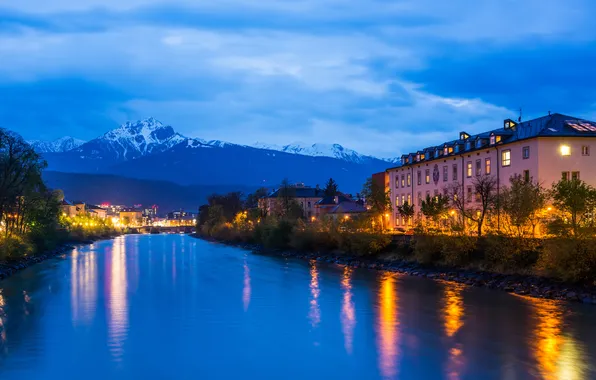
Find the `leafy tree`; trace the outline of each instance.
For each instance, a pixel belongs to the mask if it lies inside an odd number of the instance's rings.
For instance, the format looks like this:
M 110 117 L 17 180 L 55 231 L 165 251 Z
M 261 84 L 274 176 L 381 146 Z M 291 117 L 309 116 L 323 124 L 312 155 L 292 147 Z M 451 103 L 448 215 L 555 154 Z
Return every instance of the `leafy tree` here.
M 402 217 L 403 218 L 407 220 L 411 220 L 414 216 L 415 212 L 415 210 L 414 206 L 409 204 L 408 202 L 405 202 L 401 205 L 396 207 L 398 212 Z
M 462 184 L 456 183 L 448 187 L 449 197 L 453 206 L 457 209 L 464 220 L 468 220 L 475 224 L 477 235 L 482 237 L 482 229 L 490 211 L 496 207 L 497 201 L 496 189 L 497 185 L 496 178 L 490 175 L 486 175 L 473 178 L 472 189 L 475 195 L 475 199 L 464 194 Z
M 510 178 L 510 186 L 501 189 L 499 199 L 499 205 L 504 221 L 503 225 L 508 232 L 519 237 L 523 237 L 528 235 L 535 236 L 535 230 L 540 218 L 540 213 L 545 207 L 548 197 L 547 193 L 540 184 L 530 179 L 530 181 L 525 180 L 521 175 L 515 175 Z
M 324 194 L 326 197 L 331 196 L 335 196 L 339 193 L 338 185 L 333 178 L 330 178 L 327 182 L 324 190 Z
M 237 213 L 243 210 L 242 192 L 231 192 L 224 195 L 217 194 L 213 194 L 208 197 L 208 202 L 210 207 L 217 205 L 222 207 L 222 214 L 226 221 L 232 221 Z
M 578 179 L 562 180 L 554 184 L 551 191 L 551 194 L 555 208 L 563 213 L 565 224 L 569 225 L 572 234 L 577 237 L 582 235 L 582 230 L 588 227 L 593 227 L 594 223 L 594 213 L 596 209 L 596 191 L 593 187 Z
M 259 206 L 259 200 L 264 197 L 268 195 L 268 189 L 263 187 L 261 187 L 254 192 L 249 194 L 246 198 L 245 202 L 244 203 L 244 208 L 248 210 L 258 208 Z
M 389 190 L 385 188 L 384 184 L 378 184 L 372 177 L 367 179 L 364 185 L 361 193 L 364 198 L 370 214 L 373 216 L 373 220 L 381 219 L 380 227 L 385 230 L 385 214 L 390 211 L 391 205 L 390 194 Z
M 435 226 L 439 225 L 440 218 L 448 213 L 449 205 L 449 197 L 440 194 L 431 198 L 430 194 L 426 196 L 426 199 L 421 202 L 421 211 L 426 218 L 431 221 Z
M 274 212 L 277 216 L 283 219 L 291 220 L 295 220 L 301 218 L 303 213 L 302 207 L 300 206 L 296 200 L 296 188 L 290 184 L 288 180 L 285 178 L 282 182 L 278 191 L 278 195 L 276 205 Z

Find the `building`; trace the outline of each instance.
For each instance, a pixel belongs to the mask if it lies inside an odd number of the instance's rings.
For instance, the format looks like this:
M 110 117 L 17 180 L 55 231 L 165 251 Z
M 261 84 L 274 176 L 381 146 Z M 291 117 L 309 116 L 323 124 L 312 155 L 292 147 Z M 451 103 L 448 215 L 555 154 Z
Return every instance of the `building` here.
M 324 197 L 324 191 L 318 187 L 314 188 L 306 186 L 299 182 L 298 184 L 292 185 L 289 190 L 292 198 L 294 198 L 302 208 L 304 216 L 309 219 L 315 216 L 315 204 Z M 268 215 L 275 211 L 279 204 L 279 194 L 280 190 L 279 189 L 272 192 L 259 200 L 259 208 L 263 215 Z
M 65 199 L 63 199 L 60 204 L 60 209 L 64 217 L 65 216 L 70 217 L 74 217 L 78 215 L 77 208 L 73 203 L 68 201 Z
M 167 217 L 165 221 L 165 225 L 174 227 L 175 226 L 193 226 L 196 224 L 197 214 L 192 212 L 183 211 L 173 211 L 167 214 Z
M 105 219 L 107 216 L 107 210 L 98 206 L 94 205 L 87 205 L 86 208 L 87 211 L 91 217 L 97 217 L 95 218 Z
M 119 223 L 124 226 L 140 226 L 143 221 L 142 211 L 138 209 L 132 208 L 122 208 L 119 212 Z
M 392 206 L 391 222 L 394 227 L 402 227 L 413 224 L 411 220 L 405 220 L 398 214 L 397 207 L 405 203 L 413 204 L 418 213 L 422 200 L 428 196 L 447 194 L 454 185 L 472 206 L 476 201 L 474 191 L 474 178 L 486 175 L 495 176 L 497 184 L 497 193 L 502 186 L 507 186 L 512 175 L 520 175 L 527 179 L 532 179 L 548 187 L 561 179 L 579 178 L 596 187 L 596 161 L 592 154 L 596 154 L 596 123 L 556 113 L 524 122 L 516 122 L 507 118 L 501 128 L 473 135 L 460 131 L 458 138 L 436 146 L 428 147 L 402 156 L 400 165 L 387 170 Z
M 315 204 L 315 217 L 317 218 L 330 217 L 334 219 L 348 218 L 357 216 L 367 211 L 363 205 L 354 201 L 348 197 L 342 194 L 335 196 L 328 196 L 323 198 Z

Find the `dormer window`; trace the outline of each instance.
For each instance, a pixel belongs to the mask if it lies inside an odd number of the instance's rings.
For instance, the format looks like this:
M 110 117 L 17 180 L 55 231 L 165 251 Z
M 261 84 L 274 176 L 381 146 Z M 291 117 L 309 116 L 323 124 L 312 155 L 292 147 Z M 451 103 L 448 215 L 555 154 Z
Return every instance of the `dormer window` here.
M 416 160 L 419 161 L 421 160 L 421 155 L 419 152 L 416 157 Z
M 420 160 L 424 160 L 425 158 L 425 154 L 421 154 L 420 156 Z
M 481 148 L 482 146 L 482 140 L 480 139 L 479 138 L 476 142 L 476 148 Z
M 444 147 L 443 151 L 443 155 L 446 155 L 444 156 L 448 155 L 448 147 Z
M 491 135 L 490 138 L 490 145 L 494 145 L 496 142 L 496 137 L 495 135 Z
M 460 140 L 465 140 L 469 138 L 471 136 L 465 132 L 460 132 Z
M 500 136 L 496 136 L 496 142 L 499 143 L 501 141 L 502 137 Z
M 437 147 L 437 149 L 435 149 L 435 153 L 434 155 L 435 157 L 439 157 L 440 153 L 440 151 Z
M 467 143 L 466 141 L 465 148 L 466 150 L 470 150 L 471 149 L 471 145 L 469 141 Z
M 455 151 L 457 154 L 460 150 L 460 145 L 456 145 L 455 147 Z
M 506 119 L 505 121 L 504 119 L 504 129 L 514 129 L 517 124 L 517 123 L 510 119 Z

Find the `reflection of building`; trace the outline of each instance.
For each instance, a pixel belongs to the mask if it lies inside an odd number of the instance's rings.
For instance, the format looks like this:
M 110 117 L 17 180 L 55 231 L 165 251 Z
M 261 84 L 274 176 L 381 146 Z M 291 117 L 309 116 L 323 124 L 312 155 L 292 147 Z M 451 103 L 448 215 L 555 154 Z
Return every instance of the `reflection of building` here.
M 121 225 L 128 226 L 137 226 L 142 224 L 142 214 L 141 210 L 136 209 L 132 208 L 125 208 L 119 211 L 119 220 Z
M 315 215 L 315 203 L 319 201 L 324 197 L 324 191 L 317 187 L 317 188 L 308 187 L 301 183 L 289 187 L 288 192 L 290 197 L 295 199 L 301 207 L 305 217 L 310 218 Z M 280 195 L 280 190 L 278 189 L 259 200 L 259 208 L 263 215 L 268 215 L 273 212 L 278 208 Z
M 510 176 L 517 175 L 542 183 L 547 187 L 561 179 L 579 178 L 591 185 L 596 185 L 596 166 L 591 155 L 592 149 L 596 149 L 596 123 L 559 114 L 553 114 L 524 122 L 515 122 L 509 119 L 504 121 L 503 127 L 475 135 L 461 131 L 457 139 L 401 156 L 401 165 L 387 170 L 392 207 L 391 222 L 393 226 L 404 226 L 406 221 L 398 214 L 397 207 L 405 203 L 415 206 L 415 210 L 419 211 L 423 199 L 441 194 L 447 194 L 450 188 L 456 187 L 472 208 L 477 204 L 477 196 L 473 185 L 476 178 L 487 175 L 493 176 L 500 185 L 497 189 L 509 185 Z

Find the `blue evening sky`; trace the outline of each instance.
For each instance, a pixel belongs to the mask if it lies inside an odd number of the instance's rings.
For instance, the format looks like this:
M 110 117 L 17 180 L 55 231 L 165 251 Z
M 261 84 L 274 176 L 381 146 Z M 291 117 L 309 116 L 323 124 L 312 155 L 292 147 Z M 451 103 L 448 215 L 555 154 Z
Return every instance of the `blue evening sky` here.
M 596 2 L 592 0 L 277 0 L 12 0 L 0 2 L 0 126 L 18 131 L 26 138 L 52 139 L 66 135 L 89 140 L 126 121 L 153 116 L 189 136 L 243 143 L 335 142 L 364 153 L 388 157 L 453 138 L 462 130 L 477 132 L 499 126 L 505 117 L 517 118 L 520 106 L 526 119 L 553 111 L 596 120 Z

